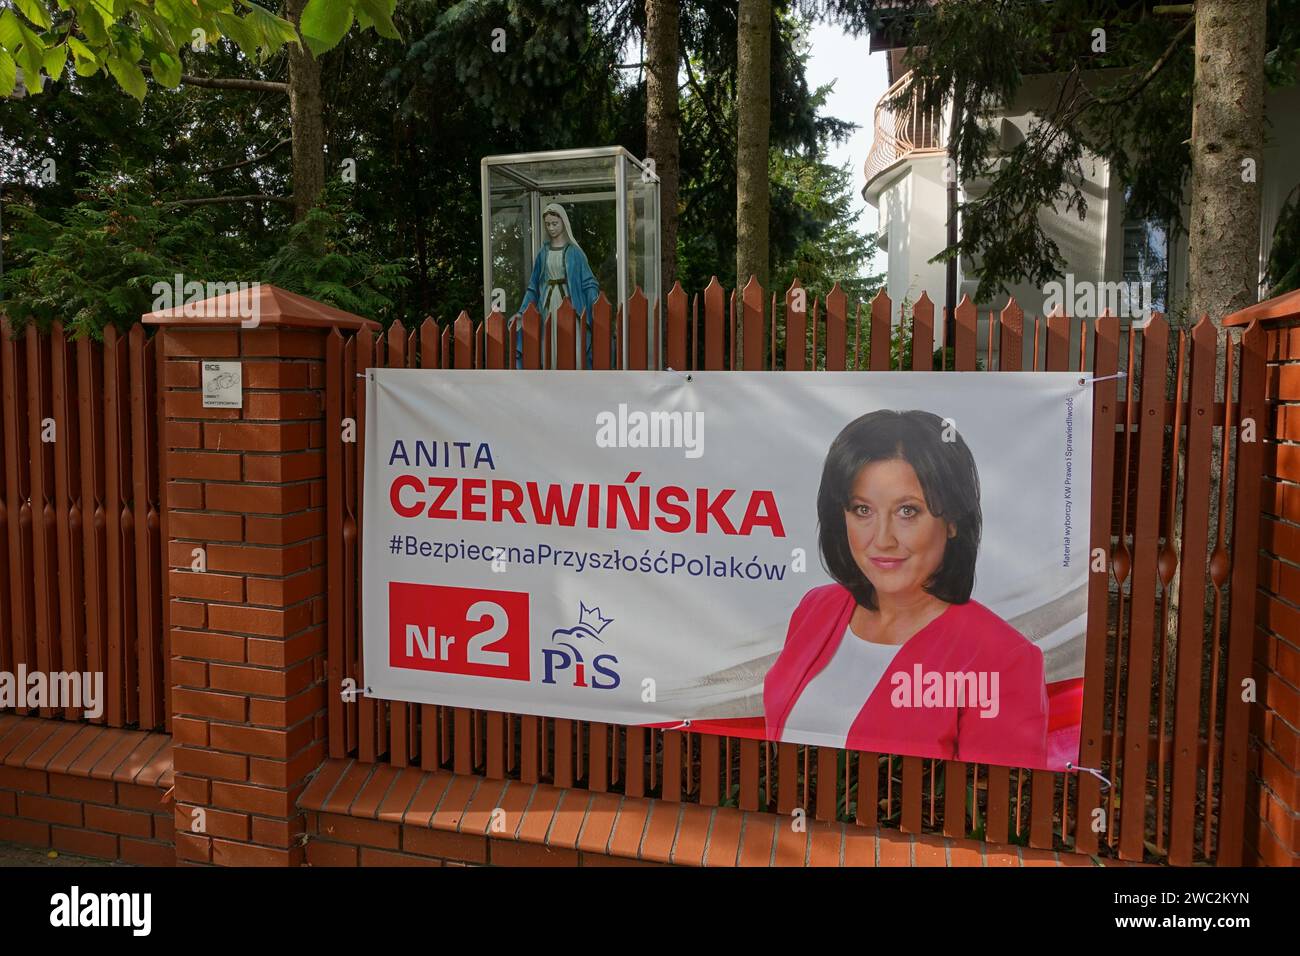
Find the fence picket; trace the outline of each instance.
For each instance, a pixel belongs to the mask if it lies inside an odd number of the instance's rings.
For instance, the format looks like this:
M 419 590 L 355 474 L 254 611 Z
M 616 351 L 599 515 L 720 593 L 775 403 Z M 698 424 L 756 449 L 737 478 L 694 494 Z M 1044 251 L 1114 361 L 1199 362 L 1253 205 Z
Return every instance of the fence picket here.
M 912 342 L 912 360 L 911 369 L 915 371 L 933 371 L 934 335 L 934 306 L 927 293 L 923 290 L 912 310 L 913 321 Z M 923 349 L 917 346 L 924 345 Z
M 1217 865 L 1240 866 L 1243 859 L 1243 831 L 1247 779 L 1250 707 L 1243 694 L 1236 692 L 1250 675 L 1256 604 L 1256 557 L 1258 553 L 1260 501 L 1268 411 L 1265 401 L 1266 365 L 1266 334 L 1256 321 L 1251 323 L 1240 337 L 1239 380 L 1239 424 L 1236 435 L 1231 574 L 1229 612 L 1229 643 L 1226 655 L 1226 691 L 1223 724 L 1223 761 L 1218 814 Z M 1242 435 L 1248 424 L 1258 431 L 1248 439 Z
M 128 669 L 130 658 L 125 645 L 134 623 L 134 588 L 130 583 L 129 568 L 125 558 L 128 552 L 131 518 L 124 496 L 126 465 L 123 459 L 129 456 L 129 445 L 126 440 L 124 405 L 128 403 L 125 340 L 110 326 L 104 330 L 105 364 L 104 387 L 106 469 L 105 487 L 107 577 L 107 593 L 120 599 L 108 605 L 106 689 L 108 722 L 111 726 L 122 726 L 124 721 L 133 720 Z
M 562 302 L 557 313 L 557 355 L 554 367 L 558 369 L 573 370 L 580 368 L 585 364 L 585 358 L 579 358 L 578 351 L 580 338 L 577 331 L 576 315 L 570 300 L 566 297 Z
M 34 324 L 28 323 L 25 334 L 25 351 L 27 362 L 27 401 L 30 490 L 32 513 L 32 570 L 35 588 L 36 660 L 38 669 L 47 673 L 59 670 L 58 623 L 57 596 L 54 591 L 57 574 L 57 559 L 55 553 L 55 516 L 51 499 L 50 477 L 52 457 L 46 424 L 48 401 L 49 372 L 47 367 L 49 358 L 48 342 L 39 335 Z M 42 717 L 51 717 L 55 711 L 45 705 L 39 710 Z
M 1177 678 L 1174 706 L 1173 748 L 1171 782 L 1171 809 L 1174 819 L 1194 821 L 1196 813 L 1202 693 L 1202 654 L 1205 632 L 1206 575 L 1209 540 L 1210 476 L 1214 424 L 1213 405 L 1215 396 L 1217 329 L 1204 316 L 1191 333 L 1191 364 L 1186 447 L 1187 461 L 1199 464 L 1186 470 L 1183 510 L 1182 549 L 1179 571 L 1178 628 L 1175 665 Z M 1193 862 L 1194 826 L 1171 827 L 1168 858 L 1172 865 L 1187 866 Z M 1141 859 L 1141 828 L 1124 814 L 1122 818 L 1121 851 L 1132 854 L 1129 859 Z M 1126 760 L 1136 757 L 1145 760 L 1145 751 L 1132 746 L 1126 750 Z M 1163 643 L 1166 639 L 1164 617 L 1159 620 L 1156 636 Z M 1136 734 L 1142 744 L 1146 744 L 1146 734 Z M 1152 451 L 1155 468 L 1161 464 Z M 1134 643 L 1134 654 L 1141 649 Z
M 612 357 L 615 350 L 612 305 L 601 291 L 592 307 L 593 312 L 592 329 L 592 370 L 608 371 L 613 367 Z
M 1111 535 L 1111 508 L 1092 507 L 1089 536 L 1090 557 L 1100 550 L 1105 557 L 1105 572 L 1090 570 L 1088 589 L 1088 626 L 1085 651 L 1084 697 L 1081 724 L 1079 761 L 1081 766 L 1095 768 L 1101 766 L 1106 690 L 1106 665 L 1109 588 L 1114 562 Z M 1106 380 L 1093 383 L 1092 490 L 1093 501 L 1112 502 L 1114 486 L 1118 384 L 1113 378 L 1118 368 L 1118 320 L 1107 314 L 1095 321 L 1093 375 Z M 1078 778 L 1075 838 L 1075 849 L 1084 853 L 1096 853 L 1098 845 L 1093 812 L 1101 806 L 1100 781 L 1090 773 L 1079 773 Z M 1004 338 L 1001 362 L 1008 362 L 1007 344 Z
M 1037 848 L 1051 848 L 1054 840 L 1055 793 L 1057 774 L 1042 770 L 1032 770 L 1030 776 L 1031 785 L 1030 806 L 1030 846 Z M 1071 318 L 1058 313 L 1046 318 L 1046 347 L 1045 362 L 1047 371 L 1069 371 L 1071 363 L 1070 343 L 1071 331 Z
M 892 328 L 892 302 L 882 288 L 872 300 L 870 307 L 869 365 L 871 371 L 887 371 L 891 369 L 890 339 Z
M 56 521 L 56 560 L 58 572 L 55 588 L 57 592 L 60 656 L 63 671 L 85 671 L 83 606 L 81 571 L 74 546 L 75 537 L 79 535 L 81 522 L 75 497 L 74 464 L 71 451 L 77 442 L 74 417 L 69 412 L 69 394 L 75 386 L 66 336 L 61 322 L 55 322 L 49 336 L 51 347 L 51 366 L 52 408 L 56 439 L 53 444 L 54 468 L 54 506 Z M 69 704 L 63 714 L 69 720 L 80 719 L 80 709 Z
M 16 465 L 17 457 L 14 450 L 6 445 L 4 434 L 4 428 L 0 426 L 0 670 L 11 672 L 17 671 L 14 659 L 16 635 L 6 627 L 11 620 L 13 602 L 22 586 L 21 580 L 13 580 L 10 572 L 8 543 L 9 529 L 12 519 L 6 477 Z M 0 360 L 0 395 L 3 395 L 7 374 L 4 363 Z M 7 321 L 4 328 L 0 328 L 0 338 L 8 339 Z
M 725 311 L 726 305 L 726 295 L 716 276 L 713 276 L 703 292 L 705 316 L 704 350 L 704 369 L 709 370 L 720 370 L 724 368 L 724 360 L 726 336 Z
M 357 333 L 356 369 L 351 388 L 357 394 L 357 447 L 364 450 L 367 412 L 364 387 L 357 387 L 356 383 L 363 380 L 369 369 L 376 366 L 376 336 L 368 326 Z M 358 738 L 360 759 L 364 762 L 374 762 L 379 748 L 376 700 L 367 694 L 358 698 Z M 364 466 L 358 461 L 355 507 L 358 529 L 364 525 Z M 358 653 L 356 664 L 358 688 L 365 689 L 364 657 Z M 356 570 L 358 577 L 362 572 L 362 555 L 358 543 Z
M 763 286 L 759 285 L 757 278 L 751 275 L 740 295 L 741 305 L 741 367 L 751 372 L 761 371 L 767 365 L 763 361 Z M 732 359 L 732 368 L 736 367 L 735 359 Z
M 129 337 L 131 394 L 130 425 L 132 438 L 131 479 L 135 518 L 133 563 L 135 572 L 137 617 L 135 630 L 137 670 L 137 696 L 140 727 L 159 727 L 162 723 L 162 689 L 165 685 L 159 622 L 160 596 L 158 585 L 160 571 L 155 557 L 159 552 L 159 520 L 157 507 L 155 462 L 158 456 L 151 452 L 158 447 L 156 423 L 151 413 L 155 408 L 154 392 L 156 363 L 142 324 L 132 326 Z
M 390 701 L 385 703 L 389 712 L 389 727 L 391 743 L 390 758 L 392 765 L 398 768 L 404 768 L 409 764 L 408 719 L 408 705 L 401 701 Z M 394 321 L 389 327 L 385 336 L 386 342 L 386 353 L 383 367 L 392 368 L 401 368 L 406 366 L 406 335 L 405 328 L 400 321 Z M 380 712 L 380 723 L 383 724 L 382 713 L 385 704 L 377 704 Z
M 826 296 L 825 304 L 826 308 L 826 370 L 841 371 L 847 369 L 847 297 L 837 280 Z
M 704 369 L 712 371 L 724 369 L 724 354 L 722 345 L 725 333 L 725 295 L 715 275 L 704 291 L 705 359 Z M 699 803 L 708 806 L 717 806 L 721 801 L 720 778 L 722 770 L 721 760 L 722 738 L 713 734 L 698 734 L 700 758 Z
M 7 319 L 0 333 L 0 353 L 4 366 L 4 402 L 0 409 L 0 415 L 4 415 L 5 447 L 12 452 L 11 464 L 5 468 L 5 484 L 13 512 L 9 520 L 9 579 L 20 585 L 9 607 L 13 665 L 30 667 L 36 663 L 36 610 L 34 596 L 25 581 L 34 580 L 35 572 L 32 567 L 31 544 L 32 515 L 29 494 L 31 468 L 22 467 L 27 457 L 27 417 L 22 411 L 27 391 L 27 370 L 22 348 L 14 336 Z M 19 708 L 18 713 L 27 713 L 27 708 Z
M 796 277 L 785 295 L 786 329 L 784 367 L 786 371 L 801 371 L 805 370 L 808 329 L 808 294 Z M 778 743 L 776 759 L 777 794 L 777 809 L 780 814 L 787 816 L 800 806 L 800 796 L 798 792 L 798 775 L 799 745 L 791 743 Z
M 964 837 L 966 832 L 967 809 L 966 801 L 969 770 L 966 762 L 950 760 L 944 762 L 944 835 L 951 837 Z M 955 312 L 956 329 L 955 370 L 960 371 L 974 371 L 977 367 L 976 349 L 978 316 L 976 306 L 964 295 Z
M 996 843 L 1006 843 L 1009 839 L 1009 807 L 1010 767 L 989 765 L 986 771 L 985 831 L 989 840 Z M 1022 360 L 1023 311 L 1012 297 L 1001 312 L 998 334 L 999 371 L 1020 371 Z M 994 337 L 990 329 L 990 341 Z
M 1157 546 L 1160 519 L 1161 461 L 1164 439 L 1163 410 L 1165 395 L 1168 324 L 1157 314 L 1143 331 L 1141 402 L 1141 423 L 1138 434 L 1138 475 L 1134 540 L 1129 667 L 1125 708 L 1120 817 L 1120 857 L 1125 860 L 1142 860 L 1147 798 L 1146 781 L 1149 758 L 1148 722 L 1150 718 L 1154 641 L 1156 634 L 1156 596 Z
M 451 708 L 453 764 L 455 772 L 459 774 L 473 774 L 475 763 L 475 741 L 474 728 L 477 712 L 469 708 L 457 707 Z M 453 323 L 452 328 L 443 330 L 444 360 L 449 359 L 457 370 L 473 368 L 473 325 L 467 312 L 462 311 Z M 529 312 L 525 317 L 525 354 L 528 354 L 530 331 L 532 335 L 531 345 L 536 348 L 540 331 L 537 327 L 540 317 L 530 303 Z
M 1169 669 L 1169 640 L 1161 639 L 1159 643 L 1157 678 L 1157 719 L 1155 805 L 1155 845 L 1158 853 L 1165 851 L 1165 831 L 1167 775 L 1170 770 L 1167 745 L 1170 723 L 1167 688 Z M 1167 494 L 1163 543 L 1158 560 L 1158 574 L 1162 600 L 1160 615 L 1161 625 L 1167 627 L 1171 616 L 1173 592 L 1172 579 L 1178 568 L 1178 553 L 1175 547 L 1172 529 L 1176 527 L 1178 497 L 1173 494 Z M 1169 458 L 1170 484 L 1177 488 L 1180 469 L 1180 458 L 1183 453 L 1182 437 L 1185 400 L 1184 388 L 1186 364 L 1186 330 L 1180 330 L 1178 336 L 1174 397 L 1175 409 Z
M 787 371 L 801 371 L 805 368 L 807 329 L 807 293 L 802 288 L 797 278 L 786 293 L 785 302 L 786 329 L 784 367 Z
M 542 774 L 544 741 L 542 719 L 532 715 L 521 715 L 519 722 L 520 781 L 530 784 L 540 782 Z M 511 327 L 509 353 L 520 350 L 518 361 L 523 369 L 536 370 L 540 368 L 540 353 L 538 342 L 540 317 L 535 307 L 530 303 L 518 322 L 518 333 Z M 602 291 L 595 306 L 593 326 L 597 329 L 597 337 L 602 323 L 608 328 L 609 316 L 609 304 Z M 601 359 L 601 350 L 594 349 L 594 358 L 598 367 Z M 442 711 L 445 716 L 453 708 L 443 707 Z M 521 339 L 523 344 L 516 344 L 516 339 Z M 509 366 L 514 367 L 515 362 L 511 361 Z
M 580 736 L 580 731 L 576 721 L 557 718 L 554 722 L 554 778 L 557 786 L 572 787 L 578 774 L 577 759 L 575 753 L 575 736 Z M 555 368 L 568 371 L 576 370 L 579 366 L 577 352 L 576 317 L 570 301 L 565 297 L 557 313 Z M 630 332 L 630 342 L 644 341 L 644 337 Z

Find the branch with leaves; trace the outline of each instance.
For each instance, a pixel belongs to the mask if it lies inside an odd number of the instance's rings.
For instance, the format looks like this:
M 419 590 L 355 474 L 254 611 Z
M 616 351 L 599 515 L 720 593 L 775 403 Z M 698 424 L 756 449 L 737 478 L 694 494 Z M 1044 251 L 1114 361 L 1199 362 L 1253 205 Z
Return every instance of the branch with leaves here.
M 225 37 L 249 59 L 260 62 L 289 45 L 300 46 L 299 32 L 290 22 L 247 0 L 15 0 L 0 13 L 0 98 L 14 95 L 21 69 L 22 91 L 33 96 L 42 92 L 46 80 L 59 81 L 71 57 L 73 68 L 82 77 L 102 72 L 112 76 L 125 92 L 142 101 L 147 92 L 147 75 L 169 89 L 188 81 L 194 85 L 225 86 L 214 78 L 192 76 L 182 73 L 182 55 L 186 47 L 198 53 Z M 300 20 L 301 39 L 316 56 L 338 45 L 354 23 L 390 39 L 400 37 L 392 20 L 397 0 L 308 0 Z

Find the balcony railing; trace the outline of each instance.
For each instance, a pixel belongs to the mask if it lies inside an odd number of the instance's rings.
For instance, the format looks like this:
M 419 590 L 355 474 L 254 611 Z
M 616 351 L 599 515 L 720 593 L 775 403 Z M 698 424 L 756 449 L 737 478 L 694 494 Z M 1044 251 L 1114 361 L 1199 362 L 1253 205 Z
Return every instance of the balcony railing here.
M 906 109 L 900 112 L 891 108 L 891 100 L 911 82 L 909 73 L 899 78 L 884 94 L 875 107 L 873 143 L 865 162 L 865 177 L 868 184 L 879 174 L 900 160 L 915 154 L 941 152 L 944 147 L 943 125 L 939 109 L 926 110 L 921 105 L 919 91 L 914 91 Z

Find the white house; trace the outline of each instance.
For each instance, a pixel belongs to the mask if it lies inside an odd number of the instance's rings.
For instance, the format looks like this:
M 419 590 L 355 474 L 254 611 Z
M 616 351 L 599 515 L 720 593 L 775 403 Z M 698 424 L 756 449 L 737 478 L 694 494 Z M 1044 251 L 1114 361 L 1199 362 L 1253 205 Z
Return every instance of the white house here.
M 940 318 L 945 300 L 945 263 L 928 261 L 947 245 L 946 135 L 950 117 L 925 117 L 918 109 L 895 114 L 887 102 L 906 82 L 900 49 L 888 50 L 890 88 L 875 108 L 873 144 L 865 162 L 864 199 L 879 211 L 878 243 L 887 256 L 887 293 L 894 303 L 915 301 L 924 290 L 936 307 L 936 336 L 942 338 Z M 1103 158 L 1091 156 L 1084 161 L 1086 214 L 1048 209 L 1039 213 L 1045 230 L 1057 242 L 1076 287 L 1086 283 L 1150 283 L 1153 310 L 1176 314 L 1186 305 L 1187 237 L 1172 237 L 1164 223 L 1126 217 L 1123 190 Z M 1266 146 L 1255 170 L 1263 193 L 1259 258 L 1262 277 L 1279 212 L 1300 179 L 1300 87 L 1269 91 L 1266 97 Z M 1057 91 L 1054 77 L 1029 77 L 1013 107 L 1001 114 L 1000 140 L 1004 146 L 1015 145 L 1037 113 L 1044 113 Z M 1023 283 L 1009 289 L 1027 314 L 1043 314 L 1050 290 Z M 970 276 L 970 262 L 958 262 L 958 293 L 973 296 L 978 282 Z M 961 202 L 978 195 L 982 183 L 960 183 Z M 1008 301 L 1005 294 L 978 306 L 1000 308 Z M 873 52 L 882 48 L 879 36 L 873 38 Z

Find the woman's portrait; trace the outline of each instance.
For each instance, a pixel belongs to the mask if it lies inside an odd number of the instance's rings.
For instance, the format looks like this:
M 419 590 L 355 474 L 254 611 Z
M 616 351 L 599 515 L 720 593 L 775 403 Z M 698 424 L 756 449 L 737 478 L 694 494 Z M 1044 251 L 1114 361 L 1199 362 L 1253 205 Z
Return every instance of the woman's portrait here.
M 1036 768 L 1057 763 L 1048 750 L 1049 700 L 1040 648 L 972 597 L 982 529 L 979 476 L 973 455 L 953 423 L 927 411 L 878 410 L 851 421 L 832 442 L 825 459 L 816 503 L 820 557 L 833 583 L 808 590 L 789 619 L 784 645 L 762 683 L 765 727 L 768 739 L 790 739 L 852 749 Z

